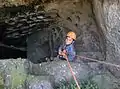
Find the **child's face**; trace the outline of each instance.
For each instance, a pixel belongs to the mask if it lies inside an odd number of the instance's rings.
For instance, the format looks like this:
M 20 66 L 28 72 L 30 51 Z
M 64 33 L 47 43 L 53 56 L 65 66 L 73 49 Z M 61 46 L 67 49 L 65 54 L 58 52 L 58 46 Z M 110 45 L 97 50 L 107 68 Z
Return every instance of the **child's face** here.
M 67 37 L 65 41 L 67 45 L 71 44 L 73 41 L 73 39 L 69 37 Z

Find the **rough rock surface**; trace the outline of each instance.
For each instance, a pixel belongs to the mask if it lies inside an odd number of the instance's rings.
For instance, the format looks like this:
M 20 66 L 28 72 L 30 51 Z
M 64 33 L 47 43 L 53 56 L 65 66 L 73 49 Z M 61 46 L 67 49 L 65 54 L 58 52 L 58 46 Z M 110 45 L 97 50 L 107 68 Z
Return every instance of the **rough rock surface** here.
M 37 13 L 35 12 L 31 13 L 19 14 L 15 16 L 15 17 L 5 21 L 5 26 L 7 31 L 8 31 L 5 36 L 8 38 L 6 39 L 12 38 L 16 39 L 20 37 L 27 37 L 25 36 L 31 34 L 28 38 L 27 42 L 28 50 L 28 55 L 29 59 L 36 60 L 40 60 L 43 54 L 43 57 L 44 56 L 49 55 L 49 54 L 45 54 L 44 49 L 45 51 L 47 47 L 44 44 L 49 44 L 53 46 L 52 49 L 54 49 L 65 39 L 63 39 L 68 31 L 72 30 L 76 32 L 77 34 L 77 38 L 76 45 L 77 53 L 82 55 L 94 58 L 96 58 L 99 60 L 104 60 L 105 57 L 104 46 L 105 45 L 103 40 L 101 37 L 101 35 L 98 30 L 96 24 L 92 10 L 91 4 L 90 2 L 86 0 L 86 1 L 81 0 L 75 1 L 58 1 L 60 0 L 52 2 L 45 4 L 43 4 L 44 6 L 43 10 L 46 12 L 42 13 Z M 51 17 L 56 20 L 54 24 L 48 23 L 50 22 L 46 20 L 50 19 L 45 16 Z M 30 34 L 34 31 L 37 30 L 41 30 L 41 27 L 43 31 L 39 31 L 39 33 Z M 50 24 L 51 26 L 48 27 L 48 24 L 46 27 L 46 23 Z M 45 22 L 45 25 L 42 25 L 41 22 Z M 51 30 L 49 31 L 44 31 L 44 29 L 48 30 Z M 48 16 L 47 14 L 47 13 L 51 13 Z M 15 30 L 13 31 L 11 33 L 11 30 Z M 42 55 L 39 56 L 39 54 L 42 54 Z M 52 54 L 51 54 L 52 57 L 54 55 Z M 43 46 L 39 46 L 39 45 L 39 44 Z M 8 39 L 7 41 L 4 42 L 8 42 Z M 43 45 L 42 44 L 41 42 L 43 42 Z M 47 53 L 48 52 L 48 49 L 47 49 Z M 51 50 L 49 51 L 52 53 Z M 23 40 L 26 41 L 26 39 Z M 32 47 L 31 45 L 32 43 Z M 35 57 L 36 55 L 36 59 Z
M 54 89 L 54 86 L 62 84 L 61 83 L 61 81 L 64 81 L 69 82 L 72 78 L 72 76 L 67 65 L 66 61 L 61 61 L 57 59 L 56 61 L 51 62 L 47 62 L 39 64 L 34 64 L 31 62 L 25 59 L 20 59 L 20 58 L 18 59 L 12 59 L 0 60 L 0 77 L 3 79 L 1 80 L 0 78 L 0 81 L 3 81 L 4 84 L 4 88 L 9 89 Z M 114 77 L 110 72 L 105 69 L 101 68 L 103 65 L 92 62 L 86 63 L 82 61 L 79 61 L 79 63 L 71 63 L 71 65 L 75 74 L 76 78 L 81 80 L 83 79 L 87 79 L 90 77 L 99 85 L 100 89 L 119 89 L 120 81 L 120 80 Z
M 54 81 L 53 82 L 52 84 L 52 80 L 53 80 L 55 79 L 54 78 L 48 75 L 44 76 L 46 75 L 41 75 L 39 76 L 27 74 L 27 72 L 25 66 L 25 60 L 27 59 L 22 59 L 20 58 L 16 59 L 12 59 L 0 60 L 0 85 L 2 86 L 3 83 L 4 89 L 53 89 L 53 87 Z
M 14 0 L 0 0 L 0 7 L 8 6 L 17 5 L 15 6 L 22 5 L 27 5 L 33 2 L 33 0 L 16 0 L 18 1 Z
M 26 81 L 25 79 L 25 89 L 53 89 L 54 83 L 54 78 L 52 76 L 46 75 L 42 75 L 38 76 L 29 75 L 29 77 L 27 77 Z
M 49 62 L 51 63 L 47 62 L 39 64 L 34 64 L 31 62 L 26 62 L 26 68 L 28 72 L 29 73 L 35 75 L 50 75 L 54 76 L 55 80 L 55 83 L 58 83 L 63 80 L 66 81 L 67 81 L 71 80 L 72 76 L 69 69 L 66 61 L 60 61 L 58 58 L 57 61 Z M 81 79 L 85 79 L 89 77 L 87 76 L 91 77 L 89 76 L 94 76 L 94 75 L 102 73 L 102 69 L 100 70 L 101 65 L 99 65 L 95 63 L 91 63 L 91 65 L 87 65 L 89 64 L 87 62 L 86 64 L 82 62 L 76 63 L 71 62 L 71 66 L 72 66 L 74 72 L 78 79 L 80 78 Z M 91 66 L 92 65 L 94 66 Z
M 58 16 L 57 19 L 58 27 L 59 25 L 61 29 L 63 29 L 65 34 L 69 31 L 71 30 L 76 32 L 77 34 L 77 38 L 76 45 L 77 53 L 82 55 L 94 58 L 97 58 L 99 60 L 104 60 L 105 56 L 104 48 L 105 46 L 104 41 L 101 37 L 101 34 L 97 28 L 96 24 L 92 10 L 92 7 L 90 3 L 86 0 L 87 1 L 81 0 L 64 1 L 60 2 L 59 0 L 58 1 L 49 3 L 44 8 L 46 12 L 57 12 Z M 64 36 L 65 38 L 65 35 Z
M 105 38 L 106 44 L 106 50 L 105 48 L 106 54 L 106 61 L 117 64 L 119 65 L 120 63 L 120 4 L 119 0 L 114 0 L 116 1 L 112 0 L 110 1 L 108 0 L 93 0 L 93 8 L 94 12 L 97 22 L 98 25 L 100 30 L 101 30 L 105 37 L 104 40 Z M 120 78 L 120 69 L 118 68 L 109 67 L 108 69 L 112 72 L 115 76 Z
M 56 20 L 54 25 L 48 27 L 47 30 L 49 30 L 52 32 L 41 31 L 37 33 L 33 34 L 28 37 L 27 46 L 28 44 L 28 59 L 32 59 L 34 61 L 40 60 L 40 61 L 46 57 L 52 56 L 55 54 L 51 54 L 49 53 L 54 53 L 53 50 L 55 50 L 63 41 L 67 32 L 71 30 L 75 31 L 77 33 L 76 50 L 78 55 L 82 55 L 100 60 L 104 60 L 105 56 L 105 53 L 104 48 L 105 50 L 105 45 L 104 40 L 100 37 L 102 36 L 98 29 L 97 28 L 94 17 L 93 16 L 91 4 L 87 1 L 64 1 L 60 2 L 58 1 L 54 1 L 56 2 L 51 2 L 47 4 L 45 4 L 45 6 L 44 10 L 49 13 L 54 13 L 49 15 L 54 18 Z M 42 46 L 41 42 L 44 42 Z M 47 46 L 51 46 L 52 44 L 52 48 Z M 52 49 L 52 50 L 49 49 L 53 48 Z M 51 51 L 48 51 L 49 50 Z
M 4 81 L 3 82 L 4 84 L 4 88 L 7 89 L 12 89 L 17 88 L 18 89 L 22 89 L 24 84 L 24 81 L 27 75 L 26 74 L 24 68 L 24 61 L 26 60 L 18 58 L 17 60 L 15 59 L 14 59 L 6 60 L 8 59 L 4 60 L 0 60 L 0 74 L 2 78 Z
M 45 4 L 45 6 L 44 10 L 47 12 L 53 12 L 57 13 L 57 18 L 55 15 L 55 19 L 57 19 L 57 26 L 64 31 L 64 37 L 66 32 L 72 30 L 77 32 L 77 39 L 76 46 L 78 54 L 83 55 L 89 57 L 95 58 L 101 60 L 105 60 L 108 62 L 119 64 L 120 64 L 120 38 L 120 12 L 120 5 L 119 0 L 92 0 L 92 2 L 90 2 L 86 0 L 63 1 L 60 2 L 59 0 L 57 1 L 55 0 L 55 2 L 52 2 Z M 59 73 L 55 71 L 54 67 L 57 69 L 61 69 L 63 65 L 65 69 L 64 70 L 68 69 L 67 68 L 64 63 L 60 64 L 57 64 L 60 66 L 58 67 L 56 63 L 53 62 L 49 64 L 48 63 L 44 63 L 40 65 L 30 63 L 31 66 L 30 67 L 28 73 L 30 72 L 31 73 L 38 74 L 39 76 L 40 71 L 44 71 L 43 74 L 56 74 Z M 110 86 L 111 89 L 115 89 L 120 83 L 116 80 L 119 79 L 120 79 L 120 69 L 118 68 L 114 68 L 110 66 L 107 68 L 111 74 L 109 79 L 108 76 L 107 78 L 108 75 L 105 77 L 108 82 L 111 82 L 106 86 Z M 85 70 L 81 69 L 81 64 L 77 66 L 80 67 L 80 69 L 78 69 L 74 68 L 79 71 L 89 71 L 90 67 L 84 65 L 82 65 L 82 69 L 85 66 Z M 6 87 L 11 86 L 10 82 L 5 81 Z M 6 69 L 6 72 L 10 73 L 9 69 L 10 68 Z M 100 78 L 99 74 L 94 80 Z M 58 75 L 56 78 L 56 81 L 60 79 Z M 45 41 L 45 39 L 40 39 L 40 43 L 42 41 Z M 61 72 L 60 77 L 64 72 L 65 71 L 61 70 L 62 74 Z M 110 79 L 111 77 L 113 75 L 115 77 L 112 77 L 114 79 Z M 40 53 L 42 53 L 41 50 L 38 52 L 38 56 L 40 51 Z M 86 76 L 90 73 L 88 73 L 85 72 Z M 52 35 L 53 37 L 54 39 L 56 35 Z M 93 69 L 96 64 L 95 63 L 94 67 L 92 63 Z M 33 50 L 33 55 L 35 51 L 36 50 Z M 13 23 L 17 24 L 16 23 L 15 20 Z M 73 62 L 73 67 L 75 67 Z M 39 67 L 42 65 L 42 66 L 40 69 Z M 15 25 L 18 26 L 19 26 L 19 24 Z M 11 78 L 9 75 L 8 78 Z M 53 32 L 55 32 L 54 29 Z M 33 49 L 35 49 L 34 46 Z M 119 87 L 116 88 L 119 89 Z M 56 43 L 58 42 L 57 40 Z M 31 59 L 34 60 L 36 59 Z M 116 83 L 117 85 L 114 84 Z M 52 69 L 51 67 L 52 65 Z
M 120 80 L 116 78 L 112 75 L 110 74 L 112 73 L 107 72 L 109 73 L 106 73 L 102 75 L 97 75 L 93 77 L 93 79 L 98 85 L 100 89 L 119 89 L 120 87 Z

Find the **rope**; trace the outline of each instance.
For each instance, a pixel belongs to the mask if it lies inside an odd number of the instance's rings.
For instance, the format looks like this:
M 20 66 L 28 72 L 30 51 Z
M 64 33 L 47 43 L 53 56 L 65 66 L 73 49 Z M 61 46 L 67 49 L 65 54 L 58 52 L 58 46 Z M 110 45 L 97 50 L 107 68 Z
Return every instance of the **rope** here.
M 22 51 L 26 51 L 26 49 L 25 48 L 21 48 L 15 47 L 11 45 L 11 46 L 6 45 L 2 43 L 0 43 L 0 46 L 7 48 L 18 50 Z
M 82 56 L 75 55 L 77 56 L 77 57 L 85 59 L 92 61 L 94 61 L 102 64 L 109 65 L 115 67 L 120 68 L 120 65 L 114 64 L 107 62 L 97 60 L 90 58 Z M 81 89 L 75 76 L 71 66 L 67 57 L 66 58 L 68 65 L 69 68 L 72 75 L 77 86 L 77 89 Z
M 90 58 L 82 56 L 75 55 L 77 56 L 77 57 L 89 60 L 97 62 L 103 64 L 113 66 L 119 68 L 120 68 L 120 65 L 115 64 L 107 62 L 97 60 Z
M 77 89 L 81 89 L 75 76 L 71 66 L 69 62 L 68 58 L 66 58 L 68 65 L 69 68 L 72 75 L 77 86 Z

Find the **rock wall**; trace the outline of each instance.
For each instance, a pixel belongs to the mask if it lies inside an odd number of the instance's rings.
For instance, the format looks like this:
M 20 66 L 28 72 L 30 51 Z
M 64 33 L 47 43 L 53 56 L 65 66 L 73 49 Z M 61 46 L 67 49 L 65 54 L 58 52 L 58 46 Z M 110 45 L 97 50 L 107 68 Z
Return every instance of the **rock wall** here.
M 57 25 L 65 31 L 65 33 L 71 30 L 76 32 L 77 34 L 76 48 L 77 50 L 78 55 L 83 55 L 89 57 L 95 58 L 99 60 L 104 60 L 105 58 L 105 44 L 104 40 L 104 36 L 101 31 L 101 34 L 99 30 L 97 27 L 93 12 L 92 13 L 92 8 L 91 4 L 89 0 L 83 0 L 61 1 L 57 1 L 45 4 L 45 8 L 43 9 L 47 12 L 56 12 L 57 14 Z M 101 37 L 102 35 L 103 37 Z M 64 36 L 65 38 L 65 35 Z
M 4 86 L 4 89 L 56 89 L 55 86 L 58 86 L 62 84 L 62 81 L 69 83 L 73 78 L 67 65 L 67 62 L 65 61 L 60 61 L 60 60 L 56 58 L 56 61 L 51 62 L 47 62 L 39 64 L 35 64 L 25 59 L 17 58 L 19 59 L 12 59 L 0 60 L 0 89 L 1 89 L 1 85 Z M 100 89 L 120 89 L 120 80 L 116 78 L 109 72 L 103 69 L 101 64 L 93 62 L 87 62 L 79 61 L 79 63 L 73 62 L 71 62 L 71 65 L 73 69 L 74 73 L 77 78 L 78 81 L 86 80 L 91 79 L 96 82 L 99 88 Z M 96 88 L 95 86 L 94 88 Z M 85 89 L 87 89 L 86 87 Z
M 16 15 L 15 17 L 5 21 L 5 24 L 9 25 L 7 27 L 6 25 L 8 31 L 13 30 L 11 34 L 7 35 L 6 34 L 7 40 L 9 36 L 13 38 L 17 36 L 22 38 L 23 36 L 26 37 L 27 33 L 32 33 L 32 31 L 42 29 L 40 28 L 44 29 L 46 25 L 42 25 L 41 27 L 40 23 L 43 21 L 45 23 L 47 19 L 44 21 L 45 18 L 47 13 L 51 13 L 50 14 L 46 16 L 51 17 L 54 19 L 54 23 L 51 24 L 47 23 L 51 26 L 47 27 L 46 31 L 43 30 L 28 36 L 28 40 L 24 39 L 28 44 L 27 45 L 29 54 L 27 56 L 33 60 L 39 60 L 42 58 L 46 57 L 46 56 L 43 50 L 45 50 L 45 48 L 48 48 L 44 45 L 40 46 L 38 45 L 42 43 L 40 42 L 43 42 L 43 44 L 48 44 L 53 45 L 52 50 L 50 50 L 51 53 L 53 52 L 51 51 L 56 49 L 53 48 L 57 48 L 60 44 L 65 38 L 67 32 L 71 30 L 75 31 L 77 35 L 76 48 L 77 53 L 78 55 L 82 55 L 88 57 L 94 58 L 98 60 L 105 60 L 106 55 L 105 52 L 105 43 L 103 39 L 105 39 L 103 34 L 102 34 L 101 30 L 98 29 L 96 23 L 92 9 L 91 2 L 86 0 L 85 1 L 81 0 L 71 1 L 62 1 L 56 0 L 56 1 L 42 4 L 44 5 L 43 11 L 44 10 L 43 16 L 42 17 L 41 13 L 37 12 L 39 10 L 39 6 L 33 13 L 26 13 L 22 15 L 20 14 Z M 39 54 L 43 54 L 41 55 L 39 57 Z M 49 55 L 53 56 L 53 54 L 51 54 Z M 9 42 L 8 40 L 5 42 Z M 15 27 L 13 26 L 16 25 Z M 8 33 L 10 32 L 5 32 Z M 30 41 L 32 42 L 27 42 Z
M 93 8 L 94 12 L 97 22 L 98 25 L 100 30 L 102 30 L 103 33 L 105 37 L 104 39 L 106 40 L 106 60 L 112 63 L 119 64 L 120 64 L 120 5 L 119 0 L 110 0 L 112 1 L 106 0 L 94 0 L 93 3 Z M 120 70 L 116 68 L 109 67 L 109 70 L 118 77 L 120 74 Z
M 14 6 L 22 5 L 26 5 L 30 4 L 35 0 L 0 0 L 0 7 L 9 6 L 16 5 Z
M 91 2 L 90 2 L 86 0 L 64 1 L 60 1 L 62 2 L 55 0 L 57 1 L 46 3 L 44 4 L 45 8 L 43 9 L 47 12 L 55 12 L 57 16 L 51 15 L 55 20 L 56 18 L 56 23 L 57 24 L 53 25 L 53 28 L 57 26 L 58 27 L 64 31 L 63 34 L 63 38 L 67 32 L 71 30 L 75 31 L 77 34 L 77 40 L 76 45 L 78 54 L 93 58 L 97 58 L 101 60 L 104 59 L 108 62 L 119 64 L 120 62 L 120 38 L 120 14 L 120 5 L 119 0 L 94 0 Z M 113 80 L 120 79 L 120 70 L 119 68 L 115 68 L 108 66 L 107 68 L 112 75 L 109 74 L 111 77 L 113 74 L 116 79 L 113 79 Z M 45 39 L 41 39 L 40 41 L 45 41 Z M 101 76 L 96 76 L 96 78 L 99 78 Z M 116 88 L 115 87 L 115 84 L 113 87 L 112 89 Z M 52 35 L 53 37 L 53 38 L 57 35 Z M 53 32 L 55 31 L 52 28 Z M 50 68 L 51 69 L 50 73 L 52 70 L 52 68 Z M 104 78 L 107 78 L 108 74 L 107 76 Z M 109 79 L 109 81 L 113 81 Z M 50 29 L 51 31 L 51 28 L 47 28 Z M 35 72 L 38 73 L 39 71 Z M 39 33 L 42 34 L 42 33 L 43 32 Z M 35 64 L 31 65 L 34 66 L 34 65 Z M 51 65 L 48 66 L 51 67 Z M 39 47 L 42 48 L 44 47 Z M 46 67 L 45 65 L 44 68 Z M 113 84 L 112 82 L 111 85 Z

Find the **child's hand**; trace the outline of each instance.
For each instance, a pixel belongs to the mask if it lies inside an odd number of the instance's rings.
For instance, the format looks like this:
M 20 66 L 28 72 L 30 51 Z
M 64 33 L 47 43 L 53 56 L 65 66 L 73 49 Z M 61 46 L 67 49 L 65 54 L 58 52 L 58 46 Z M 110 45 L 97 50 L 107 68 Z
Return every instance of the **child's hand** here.
M 62 51 L 61 55 L 64 56 L 67 54 L 63 52 Z
M 66 51 L 64 50 L 61 55 L 66 59 L 67 58 Z
M 62 56 L 66 56 L 66 52 L 67 54 L 66 50 L 63 50 L 61 53 Z
M 62 50 L 64 51 L 59 51 L 59 55 L 62 55 L 66 60 L 67 56 L 66 54 L 67 54 L 66 50 Z
M 66 50 L 62 50 L 64 51 L 59 51 L 59 55 L 65 55 L 67 53 Z
M 62 50 L 64 51 L 62 52 L 66 54 L 67 53 L 66 50 Z

